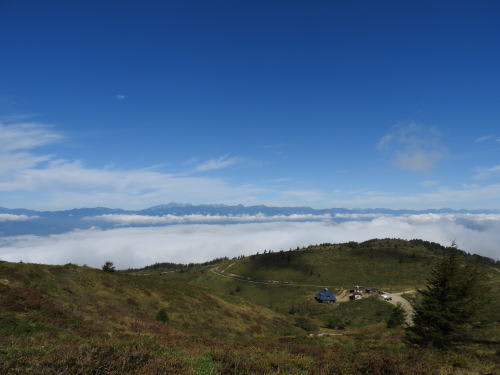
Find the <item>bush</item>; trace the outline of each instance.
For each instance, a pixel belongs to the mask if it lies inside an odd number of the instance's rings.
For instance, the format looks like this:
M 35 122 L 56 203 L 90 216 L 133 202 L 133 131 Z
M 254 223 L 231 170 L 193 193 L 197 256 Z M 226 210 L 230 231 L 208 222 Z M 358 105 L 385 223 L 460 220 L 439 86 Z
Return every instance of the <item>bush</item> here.
M 169 318 L 167 313 L 165 309 L 163 308 L 159 310 L 156 316 L 156 320 L 161 322 L 165 323 L 169 322 Z
M 389 318 L 387 321 L 387 326 L 388 328 L 392 328 L 401 326 L 405 323 L 406 317 L 406 313 L 400 303 L 397 303 L 397 304 L 393 309 Z
M 314 332 L 319 330 L 318 326 L 315 322 L 310 319 L 303 317 L 297 317 L 295 320 L 295 325 L 298 327 L 303 329 L 308 332 Z
M 347 319 L 343 318 L 337 318 L 339 317 L 335 318 L 330 318 L 327 323 L 327 328 L 333 329 L 337 329 L 342 330 L 346 328 L 350 323 L 351 322 Z

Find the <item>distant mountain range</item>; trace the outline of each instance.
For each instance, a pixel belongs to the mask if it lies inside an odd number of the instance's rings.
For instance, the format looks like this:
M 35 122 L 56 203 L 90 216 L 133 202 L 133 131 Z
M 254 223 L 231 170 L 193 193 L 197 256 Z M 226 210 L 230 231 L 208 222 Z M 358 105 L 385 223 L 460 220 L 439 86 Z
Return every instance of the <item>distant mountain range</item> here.
M 230 222 L 235 223 L 234 216 L 251 216 L 260 215 L 260 217 L 299 215 L 310 215 L 317 216 L 345 214 L 382 214 L 393 215 L 426 214 L 430 213 L 441 214 L 451 213 L 456 214 L 470 213 L 475 214 L 499 214 L 500 210 L 489 210 L 485 209 L 473 210 L 462 209 L 458 210 L 446 208 L 417 210 L 399 209 L 395 210 L 383 208 L 355 209 L 338 208 L 316 209 L 309 207 L 276 207 L 261 205 L 251 206 L 215 204 L 194 205 L 190 204 L 171 203 L 155 206 L 141 210 L 133 210 L 115 209 L 103 207 L 87 208 L 77 208 L 68 210 L 50 211 L 43 211 L 24 209 L 10 209 L 0 207 L 0 236 L 9 236 L 27 234 L 44 235 L 61 233 L 77 229 L 87 229 L 96 227 L 105 229 L 118 226 L 111 221 L 102 220 L 102 215 L 136 215 L 157 217 L 167 215 L 182 216 L 193 215 L 231 217 Z M 119 223 L 120 226 L 133 226 L 158 225 L 159 223 L 142 222 L 130 224 Z M 223 223 L 224 219 L 220 217 L 218 222 Z M 197 222 L 195 217 L 190 223 Z M 306 216 L 303 220 L 310 220 Z M 347 219 L 338 218 L 339 221 Z

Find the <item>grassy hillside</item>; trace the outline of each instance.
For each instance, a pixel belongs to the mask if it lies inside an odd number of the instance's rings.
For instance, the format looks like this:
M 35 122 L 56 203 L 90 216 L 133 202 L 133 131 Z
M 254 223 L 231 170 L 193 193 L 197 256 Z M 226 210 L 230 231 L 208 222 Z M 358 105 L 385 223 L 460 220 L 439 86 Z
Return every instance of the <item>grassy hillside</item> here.
M 218 263 L 176 268 L 176 272 L 161 274 L 163 270 L 161 264 L 146 272 L 156 272 L 164 278 L 174 279 L 209 288 L 226 300 L 236 303 L 241 300 L 252 302 L 285 314 L 292 310 L 303 310 L 309 317 L 318 319 L 318 324 L 326 324 L 331 318 L 321 310 L 335 310 L 337 305 L 325 307 L 317 304 L 313 297 L 321 287 L 328 286 L 337 296 L 344 295 L 352 285 L 372 286 L 388 291 L 398 292 L 420 288 L 424 285 L 433 264 L 444 254 L 452 251 L 457 252 L 480 265 L 490 276 L 494 285 L 500 285 L 500 275 L 498 263 L 487 258 L 467 254 L 456 249 L 444 247 L 438 244 L 419 240 L 408 241 L 395 239 L 385 239 L 367 241 L 362 243 L 328 244 L 316 245 L 301 249 L 260 254 L 234 259 L 221 259 Z M 345 320 L 354 324 L 356 319 L 349 317 Z M 249 281 L 267 281 L 267 283 L 254 283 Z M 385 315 L 381 314 L 378 321 L 383 321 Z M 373 321 L 373 317 L 366 317 L 366 321 Z M 172 271 L 172 265 L 167 269 Z
M 334 288 L 349 288 L 353 285 L 373 286 L 385 289 L 396 290 L 412 289 L 424 284 L 431 266 L 444 253 L 456 250 L 451 248 L 443 247 L 437 244 L 418 240 L 410 241 L 391 239 L 373 240 L 361 243 L 352 242 L 343 244 L 322 244 L 292 251 L 284 251 L 255 255 L 231 262 L 226 271 L 256 280 L 269 280 L 286 281 L 304 284 L 313 284 L 330 286 Z M 489 263 L 487 258 L 478 258 L 482 262 Z
M 489 271 L 494 298 L 490 310 L 494 324 L 479 331 L 477 339 L 460 347 L 459 351 L 442 353 L 429 349 L 417 349 L 405 344 L 403 328 L 388 329 L 385 323 L 392 309 L 391 305 L 376 298 L 325 305 L 316 303 L 313 297 L 319 283 L 341 287 L 357 283 L 397 289 L 409 285 L 421 285 L 430 265 L 444 250 L 422 242 L 405 242 L 383 240 L 361 244 L 321 245 L 291 252 L 264 254 L 236 259 L 223 259 L 201 265 L 155 265 L 146 269 L 111 273 L 76 265 L 54 266 L 0 262 L 0 374 L 169 374 L 202 375 L 229 374 L 388 374 L 415 375 L 448 374 L 500 374 L 500 297 L 500 273 L 493 262 L 480 258 L 476 259 Z M 292 281 L 296 284 L 277 283 L 263 284 L 232 278 L 231 273 L 238 273 L 252 279 Z M 166 309 L 169 321 L 161 322 L 155 319 L 159 309 Z M 383 263 L 400 264 L 400 270 L 392 270 Z M 371 272 L 370 265 L 380 272 Z M 335 273 L 327 273 L 333 266 Z M 225 270 L 222 275 L 215 270 Z
M 294 326 L 270 310 L 248 303 L 241 302 L 233 304 L 209 293 L 206 289 L 177 281 L 143 276 L 133 276 L 117 273 L 108 273 L 85 267 L 67 266 L 49 266 L 0 262 L 0 312 L 2 319 L 0 325 L 0 334 L 22 335 L 36 331 L 65 335 L 69 334 L 92 335 L 96 332 L 105 335 L 122 335 L 157 332 L 162 330 L 166 327 L 155 320 L 157 312 L 163 308 L 167 311 L 169 319 L 169 329 L 176 329 L 188 332 L 194 331 L 212 335 L 251 335 L 292 332 L 297 333 Z

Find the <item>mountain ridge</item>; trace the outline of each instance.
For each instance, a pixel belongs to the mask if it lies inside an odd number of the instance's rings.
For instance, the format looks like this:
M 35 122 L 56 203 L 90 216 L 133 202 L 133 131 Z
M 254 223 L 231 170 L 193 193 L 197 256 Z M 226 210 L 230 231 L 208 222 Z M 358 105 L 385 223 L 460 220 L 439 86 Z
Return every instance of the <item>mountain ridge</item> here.
M 105 229 L 113 228 L 117 226 L 124 227 L 165 225 L 177 223 L 147 223 L 143 221 L 139 223 L 114 223 L 110 220 L 102 220 L 104 215 L 136 215 L 157 217 L 166 215 L 179 216 L 197 215 L 206 216 L 219 216 L 218 223 L 225 224 L 224 217 L 228 218 L 228 222 L 234 223 L 237 216 L 246 216 L 245 222 L 251 221 L 250 216 L 270 217 L 275 216 L 308 215 L 303 218 L 295 217 L 294 221 L 325 220 L 320 215 L 331 215 L 336 221 L 357 220 L 369 220 L 369 216 L 350 217 L 341 215 L 410 215 L 433 214 L 500 214 L 500 210 L 494 209 L 476 209 L 472 210 L 447 208 L 414 210 L 415 209 L 359 208 L 326 208 L 320 209 L 303 206 L 277 206 L 257 205 L 247 206 L 243 205 L 209 204 L 169 203 L 136 210 L 130 210 L 119 208 L 97 207 L 86 207 L 52 211 L 48 210 L 34 210 L 23 208 L 17 208 L 13 209 L 0 207 L 0 214 L 20 215 L 29 216 L 21 218 L 9 217 L 0 218 L 0 237 L 31 234 L 36 235 L 45 235 L 58 234 L 78 229 L 100 228 Z M 195 217 L 190 217 L 190 223 L 204 223 L 201 219 L 197 222 Z M 315 219 L 312 215 L 318 215 Z

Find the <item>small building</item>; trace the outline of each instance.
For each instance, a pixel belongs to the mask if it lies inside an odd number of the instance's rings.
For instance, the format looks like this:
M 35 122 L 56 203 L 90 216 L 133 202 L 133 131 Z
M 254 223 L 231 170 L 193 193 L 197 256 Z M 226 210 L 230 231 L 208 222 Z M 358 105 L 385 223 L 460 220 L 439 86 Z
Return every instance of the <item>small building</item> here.
M 336 301 L 336 297 L 326 288 L 325 288 L 319 292 L 315 295 L 315 298 L 318 302 L 323 303 L 331 303 Z

